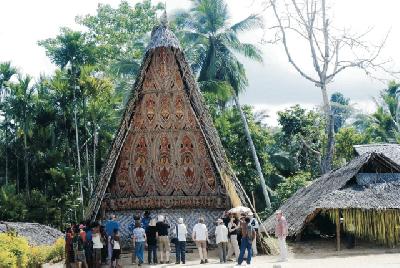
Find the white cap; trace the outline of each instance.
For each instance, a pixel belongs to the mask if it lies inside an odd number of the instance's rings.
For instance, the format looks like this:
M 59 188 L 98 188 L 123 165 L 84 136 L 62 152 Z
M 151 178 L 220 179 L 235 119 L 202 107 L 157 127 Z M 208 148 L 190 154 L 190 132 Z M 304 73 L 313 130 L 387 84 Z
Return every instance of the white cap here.
M 179 224 L 183 224 L 183 218 L 178 218 L 178 222 Z

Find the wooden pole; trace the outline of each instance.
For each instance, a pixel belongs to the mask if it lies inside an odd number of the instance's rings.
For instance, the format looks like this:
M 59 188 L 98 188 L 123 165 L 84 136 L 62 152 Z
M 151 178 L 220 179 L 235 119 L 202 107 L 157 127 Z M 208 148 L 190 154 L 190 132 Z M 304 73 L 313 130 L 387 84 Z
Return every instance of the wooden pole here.
M 255 201 L 254 191 L 250 192 L 252 193 L 252 201 L 254 209 L 255 210 L 256 210 L 256 206 Z M 255 211 L 254 211 L 255 213 L 257 212 Z
M 340 209 L 337 209 L 336 218 L 336 250 L 339 251 L 340 251 L 341 238 L 340 235 L 341 228 L 340 227 Z

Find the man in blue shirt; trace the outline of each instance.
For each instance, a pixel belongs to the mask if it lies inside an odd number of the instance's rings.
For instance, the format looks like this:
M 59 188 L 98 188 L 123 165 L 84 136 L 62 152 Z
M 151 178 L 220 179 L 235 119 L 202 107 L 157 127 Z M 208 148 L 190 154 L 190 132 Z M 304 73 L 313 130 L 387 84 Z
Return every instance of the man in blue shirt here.
M 146 232 L 147 230 L 151 219 L 150 214 L 150 212 L 149 211 L 145 211 L 143 216 L 141 220 L 141 226 Z
M 106 223 L 105 227 L 108 239 L 108 245 L 107 243 L 108 253 L 107 259 L 109 263 L 111 261 L 112 251 L 111 239 L 113 236 L 114 229 L 119 230 L 119 224 L 116 220 L 116 217 L 113 213 L 110 218 Z

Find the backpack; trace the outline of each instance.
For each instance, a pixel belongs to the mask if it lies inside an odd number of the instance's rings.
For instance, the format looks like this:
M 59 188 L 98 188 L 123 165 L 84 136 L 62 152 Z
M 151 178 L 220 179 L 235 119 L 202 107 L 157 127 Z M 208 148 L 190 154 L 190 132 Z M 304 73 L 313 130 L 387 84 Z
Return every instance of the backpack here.
M 248 224 L 246 228 L 247 230 L 247 237 L 251 242 L 254 238 L 254 234 L 253 236 L 254 228 L 251 224 Z
M 79 236 L 80 237 L 75 237 L 73 240 L 73 251 L 76 252 L 82 250 L 83 242 L 81 237 Z

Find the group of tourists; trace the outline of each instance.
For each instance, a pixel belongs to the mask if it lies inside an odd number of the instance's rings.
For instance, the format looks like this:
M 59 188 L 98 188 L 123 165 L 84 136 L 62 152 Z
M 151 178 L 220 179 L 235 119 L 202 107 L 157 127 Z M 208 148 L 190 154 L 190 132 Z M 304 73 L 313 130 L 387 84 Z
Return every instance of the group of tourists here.
M 111 267 L 118 267 L 120 266 L 118 262 L 121 251 L 121 240 L 119 232 L 119 225 L 114 216 L 109 219 L 104 226 L 97 223 L 90 223 L 72 224 L 67 228 L 65 237 L 66 265 L 67 268 L 72 267 L 100 268 L 102 264 L 110 263 Z
M 141 266 L 144 262 L 144 252 L 147 245 L 147 263 L 152 264 L 170 264 L 171 243 L 175 244 L 176 252 L 175 264 L 186 264 L 186 245 L 189 232 L 182 218 L 178 218 L 174 225 L 163 214 L 153 218 L 147 210 L 143 215 L 135 216 L 132 223 L 127 227 L 130 232 L 134 250 L 131 261 Z M 72 224 L 66 231 L 66 261 L 67 267 L 92 267 L 97 268 L 104 264 L 108 264 L 112 267 L 120 267 L 121 239 L 119 232 L 120 227 L 115 215 L 111 216 L 103 225 L 98 223 L 88 224 Z M 216 222 L 215 234 L 215 240 L 218 250 L 220 262 L 236 261 L 240 266 L 246 258 L 246 263 L 250 264 L 253 257 L 257 255 L 256 239 L 258 234 L 259 224 L 253 213 L 242 214 L 225 212 Z M 192 231 L 191 238 L 196 244 L 201 264 L 208 263 L 209 232 L 204 218 L 199 218 Z M 275 232 L 279 241 L 282 261 L 287 260 L 287 252 L 285 239 L 287 235 L 287 225 L 281 211 L 277 211 L 277 223 Z

